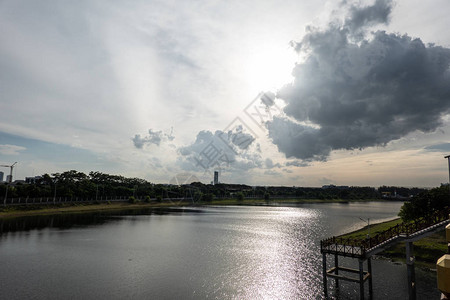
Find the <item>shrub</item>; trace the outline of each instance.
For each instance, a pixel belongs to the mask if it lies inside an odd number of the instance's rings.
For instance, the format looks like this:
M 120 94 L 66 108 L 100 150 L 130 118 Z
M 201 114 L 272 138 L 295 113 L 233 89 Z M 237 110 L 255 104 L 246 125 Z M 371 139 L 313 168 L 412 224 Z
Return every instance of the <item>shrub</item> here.
M 150 203 L 151 199 L 150 196 L 147 195 L 145 198 L 145 202 L 148 203 Z
M 238 192 L 240 193 L 237 193 L 237 200 L 241 202 L 242 201 L 244 200 L 244 194 L 242 192 Z
M 206 193 L 208 194 L 204 194 L 202 198 L 204 201 L 208 202 L 212 202 L 214 198 L 214 195 L 211 193 Z
M 203 200 L 203 195 L 204 197 L 203 193 L 199 192 L 196 192 L 193 197 L 195 202 L 197 202 Z
M 128 202 L 131 204 L 136 204 L 137 202 L 136 198 L 134 196 L 130 196 Z

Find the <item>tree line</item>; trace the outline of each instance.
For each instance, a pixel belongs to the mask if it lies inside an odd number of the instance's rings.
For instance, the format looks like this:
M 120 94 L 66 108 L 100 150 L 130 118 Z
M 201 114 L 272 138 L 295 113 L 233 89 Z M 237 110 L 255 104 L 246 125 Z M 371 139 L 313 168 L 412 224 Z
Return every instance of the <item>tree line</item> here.
M 42 197 L 78 197 L 82 198 L 119 197 L 131 197 L 142 198 L 149 197 L 154 199 L 175 198 L 192 198 L 207 201 L 214 199 L 235 198 L 240 197 L 265 199 L 286 197 L 304 199 L 321 199 L 325 200 L 340 199 L 354 200 L 359 199 L 381 199 L 387 195 L 406 198 L 420 194 L 427 190 L 416 188 L 403 188 L 383 186 L 378 188 L 368 187 L 331 187 L 325 188 L 273 186 L 252 186 L 241 184 L 228 184 L 222 183 L 214 185 L 197 182 L 184 185 L 156 184 L 140 178 L 129 178 L 119 175 L 113 175 L 93 171 L 88 174 L 74 170 L 60 173 L 45 174 L 38 176 L 30 183 L 19 183 L 8 186 L 8 198 L 27 197 L 31 198 Z M 0 184 L 0 195 L 5 195 L 6 184 Z

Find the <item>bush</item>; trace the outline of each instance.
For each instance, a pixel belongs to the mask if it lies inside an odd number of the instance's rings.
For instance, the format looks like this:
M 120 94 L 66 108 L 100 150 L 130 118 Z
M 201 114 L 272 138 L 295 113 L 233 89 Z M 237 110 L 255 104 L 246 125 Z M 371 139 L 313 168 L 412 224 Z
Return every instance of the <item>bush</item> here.
M 212 202 L 214 198 L 214 195 L 211 193 L 206 193 L 208 194 L 204 194 L 202 198 L 204 201 L 208 202 Z
M 137 202 L 136 198 L 134 196 L 130 196 L 128 202 L 131 204 L 136 204 Z
M 244 200 L 244 194 L 242 192 L 238 192 L 240 193 L 237 193 L 237 200 L 241 202 L 242 201 Z
M 156 201 L 160 203 L 162 202 L 162 197 L 163 196 L 159 195 L 156 197 Z
M 193 197 L 195 202 L 197 202 L 202 200 L 204 195 L 202 195 L 204 194 L 200 192 L 196 192 Z
M 148 203 L 150 203 L 151 199 L 150 196 L 146 196 L 145 198 L 145 202 Z
M 269 201 L 270 199 L 270 195 L 267 191 L 264 195 L 264 199 L 265 201 Z

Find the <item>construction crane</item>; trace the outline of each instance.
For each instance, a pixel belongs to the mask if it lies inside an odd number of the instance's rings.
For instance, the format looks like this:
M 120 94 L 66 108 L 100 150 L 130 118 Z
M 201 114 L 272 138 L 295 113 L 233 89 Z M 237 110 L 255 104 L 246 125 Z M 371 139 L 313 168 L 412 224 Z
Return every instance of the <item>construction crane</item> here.
M 8 167 L 10 168 L 10 172 L 9 183 L 13 182 L 12 181 L 12 177 L 13 171 L 14 166 L 18 163 L 16 161 L 14 164 L 10 165 L 0 165 L 2 167 Z

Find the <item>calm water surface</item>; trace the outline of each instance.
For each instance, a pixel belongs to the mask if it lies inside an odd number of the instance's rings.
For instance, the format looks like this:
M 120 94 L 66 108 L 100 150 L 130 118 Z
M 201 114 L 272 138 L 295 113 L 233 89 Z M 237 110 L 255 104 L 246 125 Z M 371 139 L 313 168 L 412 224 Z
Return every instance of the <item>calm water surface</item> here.
M 298 205 L 287 207 L 242 206 L 228 207 L 207 207 L 166 210 L 150 210 L 119 213 L 106 213 L 26 218 L 0 222 L 0 299 L 323 299 L 321 259 L 318 240 L 365 226 L 359 218 L 370 218 L 371 222 L 386 220 L 396 216 L 402 203 L 371 202 L 367 203 Z M 406 266 L 394 264 L 384 260 L 373 260 L 375 299 L 407 299 Z M 416 269 L 419 299 L 437 299 L 439 294 L 436 288 L 435 274 Z M 357 299 L 359 288 L 355 283 L 342 284 L 338 297 L 342 299 Z M 357 268 L 357 260 L 346 259 L 343 264 Z M 330 289 L 334 281 L 329 280 Z

